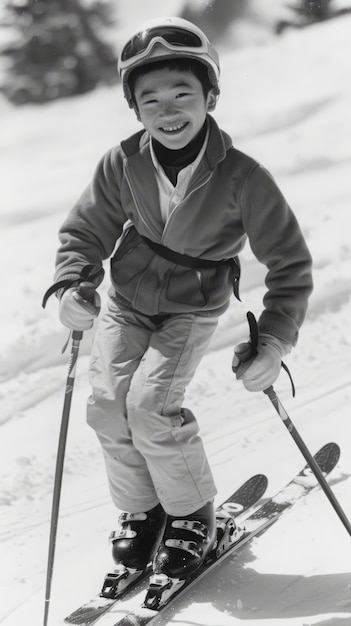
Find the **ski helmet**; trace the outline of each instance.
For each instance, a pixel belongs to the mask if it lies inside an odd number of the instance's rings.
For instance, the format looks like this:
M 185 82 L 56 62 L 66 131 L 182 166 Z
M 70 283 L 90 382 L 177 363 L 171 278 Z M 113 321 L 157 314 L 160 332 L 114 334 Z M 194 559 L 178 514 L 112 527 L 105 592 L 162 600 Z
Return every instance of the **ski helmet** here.
M 202 30 L 187 20 L 176 17 L 167 17 L 148 21 L 140 27 L 136 33 L 127 41 L 121 52 L 118 63 L 118 68 L 123 86 L 124 94 L 131 108 L 134 106 L 133 99 L 128 83 L 130 73 L 138 67 L 158 60 L 184 58 L 193 58 L 206 66 L 210 83 L 216 94 L 219 95 L 219 77 L 220 71 L 218 54 Z

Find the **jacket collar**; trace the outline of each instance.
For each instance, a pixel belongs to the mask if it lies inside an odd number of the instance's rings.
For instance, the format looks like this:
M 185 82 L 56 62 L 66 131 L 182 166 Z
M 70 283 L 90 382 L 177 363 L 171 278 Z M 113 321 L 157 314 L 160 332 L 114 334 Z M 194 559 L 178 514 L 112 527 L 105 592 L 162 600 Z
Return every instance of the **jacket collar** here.
M 152 236 L 158 238 L 162 237 L 163 228 L 160 216 L 159 196 L 155 172 L 150 150 L 150 134 L 144 131 L 140 131 L 121 143 L 121 147 L 124 160 L 124 172 L 140 216 L 148 231 L 147 236 Z M 224 159 L 228 149 L 233 145 L 230 137 L 219 129 L 212 117 L 208 116 L 210 130 L 208 142 L 205 154 L 196 170 L 188 188 L 186 196 L 190 195 L 192 191 L 209 181 L 216 165 Z

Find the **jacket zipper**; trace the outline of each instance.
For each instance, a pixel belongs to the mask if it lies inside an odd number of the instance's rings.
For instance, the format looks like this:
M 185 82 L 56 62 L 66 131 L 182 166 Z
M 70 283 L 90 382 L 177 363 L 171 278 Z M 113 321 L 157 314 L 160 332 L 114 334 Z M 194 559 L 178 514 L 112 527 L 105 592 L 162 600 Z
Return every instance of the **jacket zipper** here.
M 210 171 L 206 179 L 199 185 L 193 189 L 191 191 L 176 207 L 172 212 L 167 221 L 164 227 L 162 235 L 161 243 L 163 243 L 165 235 L 167 234 L 167 229 L 169 229 L 169 224 L 171 221 L 174 215 L 185 201 L 187 201 L 192 194 L 202 188 L 209 181 L 212 176 L 212 172 Z
M 185 201 L 188 200 L 191 195 L 203 187 L 209 181 L 212 176 L 212 171 L 210 171 L 205 179 L 186 196 L 173 211 L 169 217 L 163 229 L 161 240 L 161 244 L 162 243 L 169 227 L 169 223 L 171 222 L 174 215 Z M 158 241 L 159 236 L 146 221 L 143 216 L 142 212 L 137 201 L 126 166 L 124 172 L 131 194 L 139 215 L 145 226 L 155 237 Z

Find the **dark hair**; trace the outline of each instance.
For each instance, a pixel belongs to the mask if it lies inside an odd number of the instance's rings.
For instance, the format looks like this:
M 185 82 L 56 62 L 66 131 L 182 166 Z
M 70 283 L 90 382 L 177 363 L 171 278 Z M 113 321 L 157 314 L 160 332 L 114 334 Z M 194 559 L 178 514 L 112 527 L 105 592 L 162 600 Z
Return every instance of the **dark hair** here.
M 163 69 L 168 69 L 171 71 L 178 71 L 189 72 L 196 76 L 201 84 L 204 95 L 206 98 L 212 87 L 209 77 L 207 67 L 202 63 L 191 58 L 182 57 L 178 58 L 159 60 L 139 66 L 131 72 L 128 78 L 128 85 L 134 101 L 135 102 L 134 92 L 135 90 L 135 85 L 138 78 L 154 70 Z

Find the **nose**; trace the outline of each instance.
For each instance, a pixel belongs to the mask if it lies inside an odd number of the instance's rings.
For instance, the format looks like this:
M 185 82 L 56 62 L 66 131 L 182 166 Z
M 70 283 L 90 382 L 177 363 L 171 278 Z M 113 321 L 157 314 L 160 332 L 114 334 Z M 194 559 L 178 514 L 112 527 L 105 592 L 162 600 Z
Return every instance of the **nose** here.
M 174 100 L 168 99 L 163 101 L 160 104 L 160 111 L 162 115 L 167 115 L 171 114 L 176 111 L 176 108 Z

